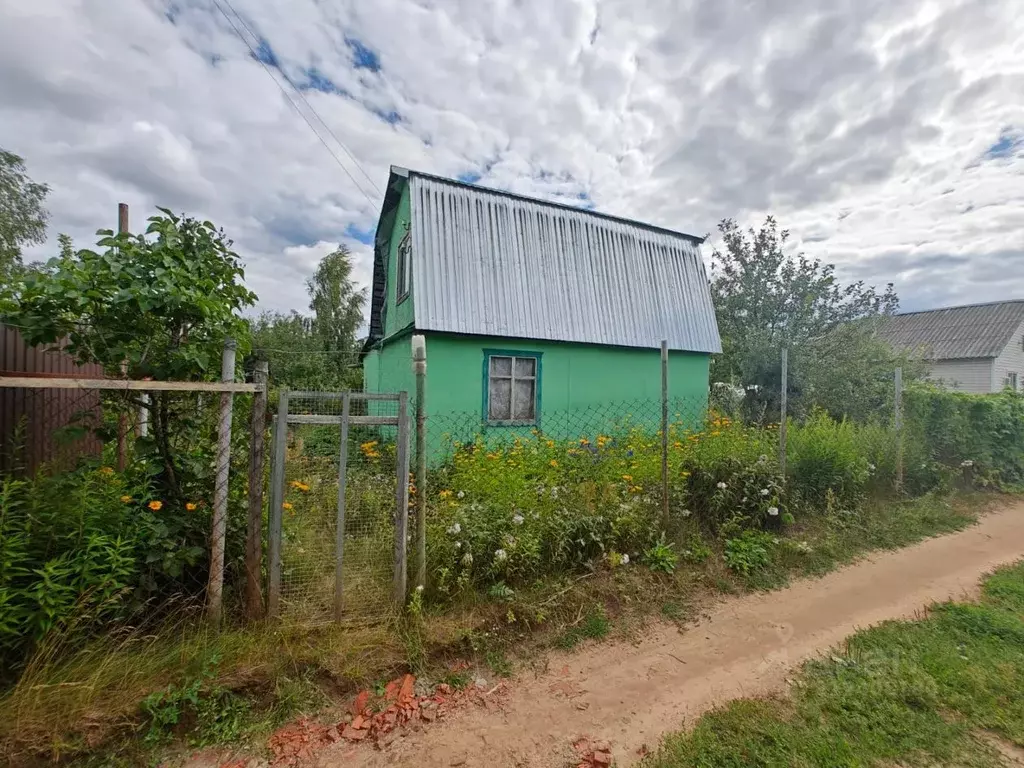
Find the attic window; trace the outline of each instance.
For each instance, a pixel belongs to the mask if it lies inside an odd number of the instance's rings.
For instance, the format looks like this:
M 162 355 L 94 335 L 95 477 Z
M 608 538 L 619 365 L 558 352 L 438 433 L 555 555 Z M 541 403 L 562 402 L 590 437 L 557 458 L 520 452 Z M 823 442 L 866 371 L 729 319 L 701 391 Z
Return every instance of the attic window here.
M 399 244 L 398 250 L 397 267 L 396 292 L 396 304 L 402 301 L 409 295 L 411 280 L 411 240 L 408 232 Z
M 485 410 L 488 424 L 496 425 L 535 425 L 538 421 L 540 354 L 496 351 L 485 351 L 486 386 L 485 393 Z

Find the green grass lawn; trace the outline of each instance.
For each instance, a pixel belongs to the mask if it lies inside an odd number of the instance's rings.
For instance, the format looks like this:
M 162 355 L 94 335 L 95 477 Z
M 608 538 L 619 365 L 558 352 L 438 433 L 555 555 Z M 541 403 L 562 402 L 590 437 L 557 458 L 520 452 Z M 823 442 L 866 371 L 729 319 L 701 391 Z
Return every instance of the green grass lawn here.
M 1024 560 L 986 578 L 979 603 L 950 603 L 934 606 L 927 619 L 886 623 L 851 636 L 842 649 L 804 666 L 786 699 L 738 700 L 701 718 L 693 730 L 668 736 L 644 768 L 676 768 L 682 766 L 933 766 L 937 765 L 986 766 L 1003 764 L 995 741 L 1024 746 L 1024 564 Z

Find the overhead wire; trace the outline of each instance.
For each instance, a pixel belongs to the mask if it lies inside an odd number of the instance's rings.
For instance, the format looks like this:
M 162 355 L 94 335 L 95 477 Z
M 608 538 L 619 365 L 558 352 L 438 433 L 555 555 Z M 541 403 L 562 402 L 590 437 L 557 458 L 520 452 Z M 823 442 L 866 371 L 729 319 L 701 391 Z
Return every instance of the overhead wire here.
M 273 74 L 265 61 L 258 55 L 257 51 L 231 18 L 220 3 L 224 2 L 253 38 L 260 39 L 247 25 L 228 0 L 210 0 L 220 12 L 238 37 L 245 44 L 253 58 L 259 63 L 281 91 L 288 101 L 340 167 L 372 206 L 377 203 L 364 189 L 315 127 L 286 89 Z M 279 69 L 281 75 L 300 97 L 309 109 L 337 142 L 379 195 L 380 191 L 366 172 L 345 145 L 322 119 L 288 75 Z

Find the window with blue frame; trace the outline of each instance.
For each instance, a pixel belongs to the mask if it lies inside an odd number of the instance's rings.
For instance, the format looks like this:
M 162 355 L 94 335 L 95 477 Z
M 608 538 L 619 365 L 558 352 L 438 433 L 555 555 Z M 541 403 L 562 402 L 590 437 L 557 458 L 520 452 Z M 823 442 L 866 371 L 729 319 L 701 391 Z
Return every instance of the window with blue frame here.
M 498 350 L 485 350 L 484 365 L 485 374 L 484 407 L 487 423 L 495 425 L 536 425 L 539 421 L 541 353 Z

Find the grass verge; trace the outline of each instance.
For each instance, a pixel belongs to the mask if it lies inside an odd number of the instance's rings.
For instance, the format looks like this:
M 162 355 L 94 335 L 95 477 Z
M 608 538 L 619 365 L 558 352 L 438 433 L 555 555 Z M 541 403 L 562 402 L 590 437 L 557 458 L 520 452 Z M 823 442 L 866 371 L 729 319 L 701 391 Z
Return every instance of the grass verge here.
M 724 594 L 781 586 L 793 575 L 819 575 L 872 549 L 900 547 L 926 537 L 964 528 L 976 519 L 975 512 L 996 498 L 974 494 L 954 498 L 927 497 L 902 503 L 870 503 L 856 513 L 832 512 L 791 528 L 773 547 L 766 565 L 741 576 L 724 566 L 721 542 L 700 542 L 693 531 L 680 531 L 676 545 L 681 558 L 673 573 L 656 573 L 642 566 L 597 567 L 591 572 L 542 581 L 497 598 L 473 592 L 446 608 L 425 607 L 418 616 L 370 627 L 344 628 L 277 624 L 232 628 L 217 634 L 203 630 L 200 621 L 184 621 L 157 634 L 107 637 L 77 651 L 56 646 L 36 658 L 15 686 L 0 695 L 0 763 L 86 754 L 102 750 L 109 765 L 120 752 L 128 765 L 143 762 L 140 751 L 151 750 L 171 736 L 195 745 L 235 741 L 260 750 L 270 729 L 301 714 L 331 713 L 345 697 L 408 670 L 442 681 L 455 661 L 469 660 L 497 675 L 508 675 L 516 665 L 542 663 L 544 647 L 574 648 L 585 641 L 640 633 L 645 622 L 660 617 L 685 624 L 705 603 Z M 207 709 L 191 705 L 183 691 L 197 689 Z
M 889 622 L 854 635 L 830 657 L 805 664 L 787 699 L 739 700 L 702 717 L 691 732 L 666 737 L 659 751 L 645 762 L 645 768 L 677 768 L 684 766 L 798 766 L 933 765 L 982 766 L 1001 765 L 998 740 L 1024 747 L 1024 585 L 1024 563 L 998 570 L 984 581 L 979 603 L 947 603 L 935 606 L 924 620 Z

